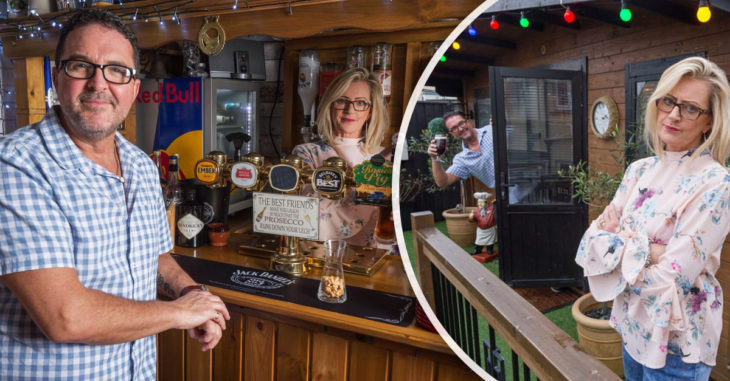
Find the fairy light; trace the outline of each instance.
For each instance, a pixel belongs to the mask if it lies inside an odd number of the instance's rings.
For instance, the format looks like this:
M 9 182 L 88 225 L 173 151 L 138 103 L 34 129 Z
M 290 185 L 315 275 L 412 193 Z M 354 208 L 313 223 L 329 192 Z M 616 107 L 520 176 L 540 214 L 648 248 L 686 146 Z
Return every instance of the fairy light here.
M 234 3 L 232 9 L 235 10 L 237 9 L 238 5 L 238 0 L 234 0 Z
M 629 22 L 632 18 L 632 13 L 630 9 L 628 7 L 625 0 L 621 0 L 621 9 L 619 15 L 620 19 L 625 22 Z
M 699 2 L 699 6 L 696 13 L 697 20 L 701 22 L 701 23 L 705 23 L 709 21 L 711 17 L 711 11 L 707 0 L 700 0 Z
M 137 20 L 138 11 L 139 11 L 137 7 L 135 10 L 134 16 L 133 14 L 132 20 L 135 21 Z
M 569 6 L 568 6 L 565 11 L 563 15 L 564 20 L 568 23 L 573 23 L 575 20 L 575 15 L 573 11 L 571 10 Z
M 455 41 L 452 44 L 452 48 L 455 50 L 460 50 L 461 46 L 459 42 Z
M 469 25 L 469 26 L 467 30 L 468 35 L 473 37 L 477 35 L 477 30 L 472 26 L 474 25 Z
M 496 15 L 492 15 L 492 16 L 489 26 L 490 24 L 490 28 L 494 30 L 498 30 L 500 25 L 496 18 Z
M 529 20 L 525 17 L 524 11 L 521 11 L 521 16 L 519 22 L 521 27 L 526 28 L 528 28 L 530 24 Z

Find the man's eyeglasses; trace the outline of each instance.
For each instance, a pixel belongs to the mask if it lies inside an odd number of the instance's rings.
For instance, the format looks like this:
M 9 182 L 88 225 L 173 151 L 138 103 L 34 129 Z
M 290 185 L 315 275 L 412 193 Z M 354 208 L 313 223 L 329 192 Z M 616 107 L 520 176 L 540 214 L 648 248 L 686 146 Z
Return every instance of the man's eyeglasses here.
M 63 60 L 61 63 L 65 74 L 74 79 L 91 79 L 95 74 L 97 68 L 101 69 L 104 79 L 110 83 L 119 84 L 126 84 L 130 82 L 136 73 L 136 70 L 125 66 L 113 64 L 107 65 L 99 65 L 81 60 Z
M 678 103 L 670 97 L 666 96 L 656 100 L 656 105 L 659 110 L 664 112 L 671 113 L 675 106 L 679 108 L 679 113 L 681 117 L 687 120 L 695 120 L 699 118 L 702 114 L 711 114 L 712 112 L 698 107 L 691 104 L 682 103 Z
M 356 111 L 365 111 L 369 109 L 371 105 L 369 102 L 362 100 L 356 100 L 352 101 L 342 98 L 336 100 L 332 103 L 332 107 L 337 110 L 342 110 L 346 109 L 348 105 L 352 105 L 352 108 Z
M 467 121 L 466 119 L 463 119 L 460 121 L 454 126 L 448 129 L 449 133 L 453 133 L 465 126 L 465 125 Z

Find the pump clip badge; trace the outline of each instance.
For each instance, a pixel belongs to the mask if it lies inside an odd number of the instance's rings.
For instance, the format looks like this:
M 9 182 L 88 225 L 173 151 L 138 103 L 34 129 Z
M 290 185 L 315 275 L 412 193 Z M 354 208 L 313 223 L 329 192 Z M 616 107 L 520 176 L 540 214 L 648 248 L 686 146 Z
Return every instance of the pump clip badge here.
M 221 52 L 225 44 L 226 38 L 225 32 L 219 22 L 219 16 L 205 17 L 205 23 L 201 28 L 198 34 L 198 40 L 201 51 L 208 55 L 215 55 Z

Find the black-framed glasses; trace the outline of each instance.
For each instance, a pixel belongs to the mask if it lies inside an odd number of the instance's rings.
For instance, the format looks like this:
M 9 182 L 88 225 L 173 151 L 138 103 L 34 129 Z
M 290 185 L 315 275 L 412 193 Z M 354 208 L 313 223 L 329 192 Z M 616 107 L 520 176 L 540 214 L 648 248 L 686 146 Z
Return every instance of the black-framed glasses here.
M 65 74 L 74 79 L 91 79 L 95 74 L 97 68 L 101 69 L 104 79 L 110 83 L 119 84 L 128 84 L 134 77 L 136 70 L 122 65 L 113 64 L 105 65 L 99 65 L 82 60 L 71 59 L 60 61 Z
M 681 117 L 687 120 L 695 120 L 699 118 L 702 114 L 711 114 L 712 112 L 701 108 L 691 104 L 682 103 L 678 103 L 670 97 L 666 96 L 656 100 L 656 105 L 659 110 L 664 112 L 671 113 L 675 106 L 679 108 L 679 113 Z
M 371 104 L 364 100 L 357 100 L 351 101 L 343 98 L 339 98 L 332 103 L 332 107 L 337 110 L 342 110 L 346 109 L 349 104 L 356 111 L 366 111 L 370 108 Z
M 449 133 L 453 133 L 459 129 L 460 129 L 465 125 L 467 121 L 466 119 L 463 119 L 460 121 L 454 126 L 448 129 Z

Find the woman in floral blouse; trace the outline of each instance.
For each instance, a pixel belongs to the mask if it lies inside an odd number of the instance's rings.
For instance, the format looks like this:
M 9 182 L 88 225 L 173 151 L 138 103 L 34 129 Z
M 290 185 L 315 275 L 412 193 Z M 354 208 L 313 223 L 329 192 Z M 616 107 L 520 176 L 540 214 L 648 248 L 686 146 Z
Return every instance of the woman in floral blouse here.
M 364 68 L 354 68 L 341 73 L 329 86 L 321 98 L 317 113 L 317 127 L 323 141 L 302 144 L 295 147 L 293 153 L 303 159 L 304 163 L 313 169 L 320 167 L 325 159 L 332 157 L 341 157 L 352 167 L 358 165 L 380 151 L 384 135 L 389 125 L 388 115 L 379 80 Z M 350 194 L 344 199 L 338 200 L 320 199 L 320 225 L 319 240 L 334 239 L 345 239 L 350 244 L 365 246 L 376 246 L 373 236 L 378 216 L 378 208 L 373 206 L 355 205 L 352 200 L 355 194 Z
M 724 240 L 730 229 L 730 176 L 724 165 L 730 146 L 730 88 L 725 74 L 718 66 L 703 58 L 691 57 L 681 61 L 665 71 L 648 103 L 645 119 L 645 140 L 656 156 L 638 160 L 628 167 L 613 200 L 587 230 L 579 246 L 576 261 L 583 268 L 595 299 L 601 301 L 614 300 L 610 323 L 622 336 L 624 369 L 627 380 L 650 380 L 680 379 L 707 380 L 716 358 L 722 325 L 722 291 L 715 274 L 720 265 L 720 255 Z

